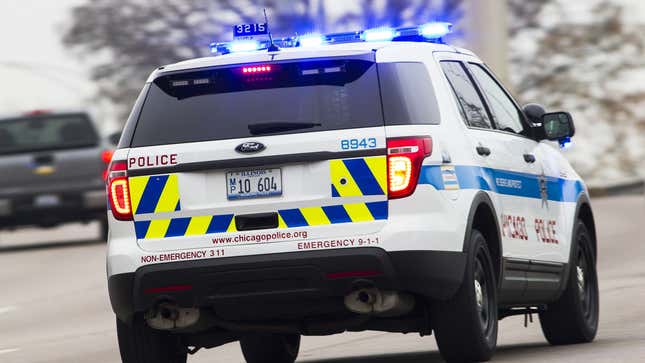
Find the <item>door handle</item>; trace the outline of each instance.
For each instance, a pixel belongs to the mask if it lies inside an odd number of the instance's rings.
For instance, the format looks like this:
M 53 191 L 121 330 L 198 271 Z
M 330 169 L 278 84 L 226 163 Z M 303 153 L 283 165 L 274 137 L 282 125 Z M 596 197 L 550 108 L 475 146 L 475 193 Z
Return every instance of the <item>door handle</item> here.
M 476 149 L 477 153 L 482 156 L 488 156 L 492 153 L 491 152 L 490 148 L 483 146 L 477 146 Z
M 525 162 L 530 163 L 532 163 L 531 164 L 536 162 L 536 159 L 534 155 L 532 154 L 525 154 L 523 155 Z

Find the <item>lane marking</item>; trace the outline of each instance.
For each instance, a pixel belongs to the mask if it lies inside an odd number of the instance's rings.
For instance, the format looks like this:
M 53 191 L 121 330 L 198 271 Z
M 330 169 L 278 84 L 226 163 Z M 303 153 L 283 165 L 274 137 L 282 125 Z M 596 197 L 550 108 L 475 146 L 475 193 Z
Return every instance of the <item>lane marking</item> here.
M 20 350 L 20 348 L 11 348 L 9 349 L 0 349 L 0 355 L 10 353 L 15 352 Z
M 0 307 L 0 315 L 6 313 L 8 313 L 12 311 L 17 310 L 17 307 L 15 306 L 7 306 L 5 307 Z

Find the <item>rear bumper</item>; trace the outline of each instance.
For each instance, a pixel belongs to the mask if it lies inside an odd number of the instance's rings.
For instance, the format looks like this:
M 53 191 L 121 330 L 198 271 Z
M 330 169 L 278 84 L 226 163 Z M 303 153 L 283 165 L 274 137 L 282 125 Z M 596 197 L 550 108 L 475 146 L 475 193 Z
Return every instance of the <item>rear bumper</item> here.
M 113 275 L 108 280 L 109 295 L 114 312 L 121 320 L 129 321 L 135 313 L 147 311 L 160 301 L 172 301 L 184 307 L 213 307 L 217 313 L 231 320 L 251 320 L 280 318 L 297 319 L 343 311 L 342 298 L 358 286 L 369 285 L 382 289 L 409 292 L 429 299 L 442 300 L 449 298 L 457 291 L 462 282 L 466 260 L 465 254 L 461 252 L 435 251 L 404 251 L 388 252 L 379 248 L 366 247 L 360 248 L 247 256 L 160 264 L 141 267 L 136 272 Z
M 0 198 L 0 224 L 1 228 L 35 225 L 50 226 L 68 222 L 87 221 L 106 218 L 107 200 L 104 189 L 73 191 L 23 195 L 6 198 Z M 58 199 L 57 204 L 38 206 L 35 199 L 43 195 L 53 196 Z

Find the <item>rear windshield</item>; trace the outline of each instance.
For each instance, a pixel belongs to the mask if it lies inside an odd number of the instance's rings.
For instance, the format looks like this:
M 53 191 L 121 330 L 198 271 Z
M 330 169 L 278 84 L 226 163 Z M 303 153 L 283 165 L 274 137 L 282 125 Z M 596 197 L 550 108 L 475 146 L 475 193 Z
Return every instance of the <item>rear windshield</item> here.
M 94 146 L 98 145 L 98 137 L 94 128 L 87 116 L 82 114 L 73 114 L 69 115 L 57 115 L 30 117 L 0 120 L 0 154 L 7 154 L 59 149 L 77 148 Z
M 420 88 L 407 89 L 403 83 L 419 78 L 428 83 L 422 89 L 429 99 L 434 99 L 429 78 L 421 63 L 403 63 L 399 66 L 378 66 L 369 60 L 347 59 L 328 59 L 323 61 L 313 61 L 248 65 L 179 73 L 158 78 L 151 84 L 131 142 L 132 147 L 239 138 L 255 136 L 310 132 L 382 126 L 386 124 L 437 123 L 436 102 L 419 102 L 420 96 L 413 94 Z M 393 89 L 385 93 L 388 100 L 381 103 L 380 80 L 384 80 Z M 425 76 L 418 74 L 419 68 Z

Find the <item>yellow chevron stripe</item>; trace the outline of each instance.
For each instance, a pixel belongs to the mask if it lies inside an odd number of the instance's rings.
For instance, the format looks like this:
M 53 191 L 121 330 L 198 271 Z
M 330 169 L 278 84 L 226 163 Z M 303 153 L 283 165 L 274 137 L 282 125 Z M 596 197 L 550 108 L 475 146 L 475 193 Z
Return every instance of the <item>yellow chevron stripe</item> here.
M 235 221 L 235 217 L 233 217 L 228 227 L 226 232 L 229 233 L 233 232 L 237 232 Z
M 148 239 L 164 238 L 168 229 L 169 223 L 170 225 L 170 220 L 152 220 L 149 227 L 147 232 L 145 238 Z
M 138 177 L 129 177 L 129 187 L 133 213 L 136 213 L 139 204 L 141 200 L 146 186 L 150 177 L 148 176 L 142 176 Z
M 209 225 L 212 219 L 212 216 L 198 216 L 196 217 L 192 217 L 187 228 L 185 235 L 188 236 L 198 235 L 202 235 L 206 234 Z
M 364 159 L 370 170 L 377 181 L 382 190 L 387 194 L 387 172 L 386 157 L 382 156 L 375 157 L 369 157 Z
M 303 215 L 309 226 L 315 226 L 320 225 L 331 224 L 329 219 L 321 207 L 310 207 L 306 208 L 300 208 L 300 210 Z
M 347 204 L 343 205 L 346 211 L 353 222 L 360 222 L 373 221 L 374 219 L 371 213 L 367 207 L 365 203 L 358 203 L 356 204 Z
M 178 176 L 174 174 L 169 175 L 166 183 L 155 208 L 155 213 L 170 212 L 175 211 L 179 199 Z
M 343 162 L 342 160 L 330 160 L 330 173 L 331 181 L 341 197 L 357 196 L 361 196 L 363 195 L 358 185 Z M 341 180 L 345 180 L 345 184 L 341 184 Z
M 280 229 L 284 229 L 288 228 L 288 227 L 280 214 L 278 212 L 278 228 Z

